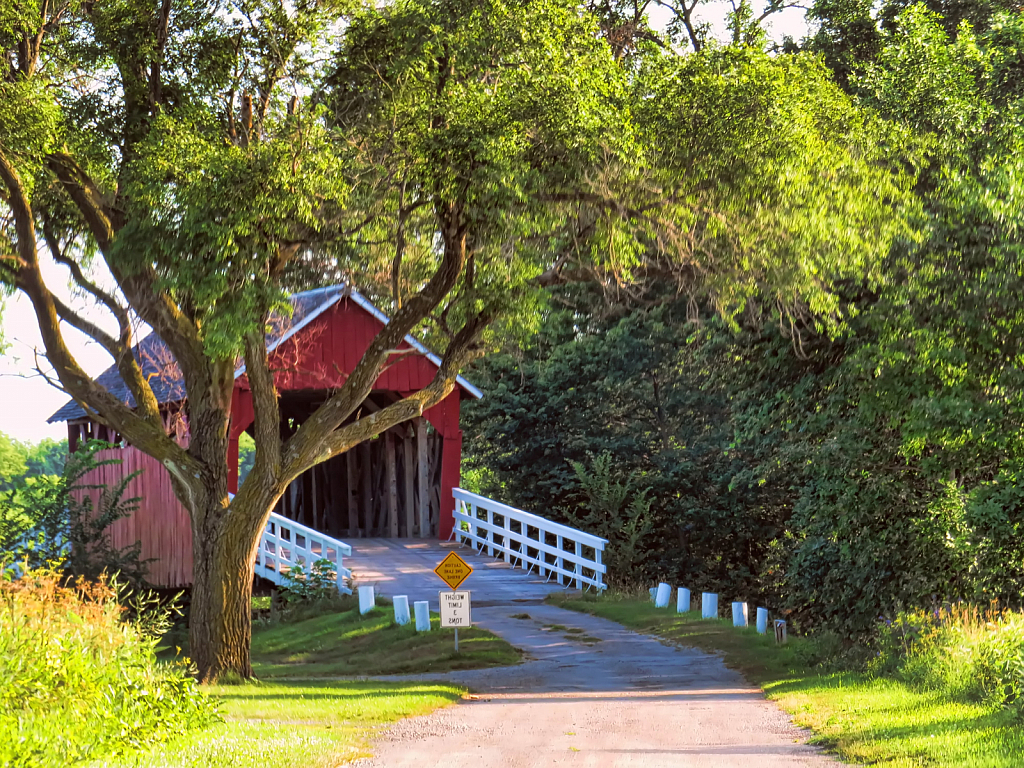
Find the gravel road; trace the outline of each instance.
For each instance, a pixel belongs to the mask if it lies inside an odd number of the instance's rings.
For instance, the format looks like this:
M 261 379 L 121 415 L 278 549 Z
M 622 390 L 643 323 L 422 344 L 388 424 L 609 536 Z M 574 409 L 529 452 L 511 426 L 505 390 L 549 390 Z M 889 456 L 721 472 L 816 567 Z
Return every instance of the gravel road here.
M 566 765 L 615 768 L 694 767 L 780 768 L 787 765 L 823 768 L 841 765 L 806 743 L 807 733 L 793 726 L 785 715 L 716 657 L 694 650 L 671 647 L 609 621 L 542 604 L 522 604 L 473 608 L 473 624 L 488 628 L 526 652 L 529 661 L 516 667 L 461 672 L 416 679 L 446 680 L 465 684 L 475 694 L 460 704 L 423 717 L 403 721 L 383 732 L 374 748 L 375 757 L 358 763 L 364 768 L 432 767 L 523 768 Z M 525 613 L 530 618 L 512 618 Z

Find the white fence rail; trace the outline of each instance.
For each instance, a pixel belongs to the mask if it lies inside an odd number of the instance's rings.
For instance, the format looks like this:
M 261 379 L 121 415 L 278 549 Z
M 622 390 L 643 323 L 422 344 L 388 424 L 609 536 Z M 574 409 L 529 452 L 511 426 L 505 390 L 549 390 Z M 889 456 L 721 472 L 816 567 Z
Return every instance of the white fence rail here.
M 502 558 L 511 565 L 531 572 L 536 568 L 540 576 L 549 581 L 553 576 L 561 584 L 573 583 L 580 589 L 593 587 L 599 591 L 606 588 L 604 581 L 606 566 L 601 563 L 606 540 L 457 488 L 452 492 L 456 502 L 453 535 L 459 543 L 469 544 L 479 551 Z
M 316 561 L 322 559 L 330 560 L 336 569 L 338 592 L 352 594 L 350 586 L 351 571 L 343 566 L 343 558 L 353 553 L 349 545 L 277 514 L 272 513 L 260 541 L 254 568 L 256 575 L 263 577 L 276 584 L 284 582 L 284 574 L 297 565 L 302 565 L 307 572 Z

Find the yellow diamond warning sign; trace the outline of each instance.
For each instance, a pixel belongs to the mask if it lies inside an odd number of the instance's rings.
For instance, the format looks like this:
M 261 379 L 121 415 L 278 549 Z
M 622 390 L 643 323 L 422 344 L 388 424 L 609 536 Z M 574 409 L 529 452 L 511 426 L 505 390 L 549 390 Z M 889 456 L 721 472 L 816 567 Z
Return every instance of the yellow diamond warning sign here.
M 454 552 L 450 552 L 433 571 L 453 590 L 456 590 L 473 571 L 472 567 L 463 560 L 459 555 Z

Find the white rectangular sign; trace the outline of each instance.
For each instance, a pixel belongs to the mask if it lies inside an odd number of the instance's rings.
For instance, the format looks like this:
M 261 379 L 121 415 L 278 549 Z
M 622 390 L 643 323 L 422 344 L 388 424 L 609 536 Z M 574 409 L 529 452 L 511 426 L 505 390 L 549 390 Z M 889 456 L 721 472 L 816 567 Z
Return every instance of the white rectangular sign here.
M 471 626 L 471 591 L 460 591 L 458 592 L 440 592 L 440 626 L 458 628 Z

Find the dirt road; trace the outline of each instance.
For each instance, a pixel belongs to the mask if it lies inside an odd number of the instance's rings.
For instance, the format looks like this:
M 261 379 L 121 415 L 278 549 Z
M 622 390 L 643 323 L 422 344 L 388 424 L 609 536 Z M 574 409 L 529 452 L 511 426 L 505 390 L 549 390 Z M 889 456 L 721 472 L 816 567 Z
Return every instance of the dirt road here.
M 382 734 L 373 759 L 360 763 L 365 768 L 433 767 L 524 768 L 552 766 L 591 766 L 605 768 L 726 768 L 834 767 L 840 765 L 805 743 L 807 734 L 794 727 L 786 716 L 717 658 L 697 651 L 670 647 L 605 620 L 541 604 L 474 608 L 473 622 L 495 632 L 526 652 L 531 660 L 517 667 L 456 673 L 430 678 L 458 681 L 476 692 L 476 697 L 428 716 L 403 721 Z M 525 613 L 530 618 L 511 618 Z

